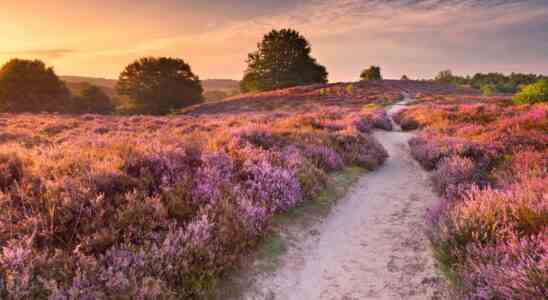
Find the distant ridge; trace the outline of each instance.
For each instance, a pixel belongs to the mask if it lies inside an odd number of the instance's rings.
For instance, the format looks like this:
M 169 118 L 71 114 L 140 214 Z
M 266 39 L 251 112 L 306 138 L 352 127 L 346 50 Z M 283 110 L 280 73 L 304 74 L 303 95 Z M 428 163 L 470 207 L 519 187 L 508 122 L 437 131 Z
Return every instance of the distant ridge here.
M 109 79 L 96 77 L 74 76 L 60 76 L 60 78 L 68 84 L 70 89 L 71 88 L 80 84 L 85 83 L 95 85 L 100 87 L 106 90 L 112 90 L 108 93 L 110 94 L 114 93 L 115 86 L 117 81 L 116 79 Z M 202 81 L 202 85 L 205 91 L 221 91 L 230 92 L 239 90 L 239 81 L 235 80 L 227 79 L 206 79 Z

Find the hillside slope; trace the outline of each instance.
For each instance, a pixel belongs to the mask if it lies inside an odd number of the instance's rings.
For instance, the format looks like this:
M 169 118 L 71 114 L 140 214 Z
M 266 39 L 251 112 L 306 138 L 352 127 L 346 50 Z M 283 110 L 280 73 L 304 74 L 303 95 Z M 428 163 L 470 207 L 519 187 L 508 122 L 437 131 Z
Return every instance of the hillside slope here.
M 400 99 L 403 92 L 413 95 L 418 94 L 423 95 L 446 94 L 464 94 L 477 95 L 477 91 L 470 89 L 458 89 L 453 86 L 431 82 L 388 80 L 363 82 L 323 84 L 304 86 L 266 92 L 241 94 L 218 102 L 201 104 L 185 109 L 183 113 L 194 115 L 201 115 L 225 113 L 236 114 L 254 112 L 287 111 L 304 111 L 314 108 L 318 105 L 331 106 L 357 106 L 374 103 L 381 105 L 391 104 Z
M 78 89 L 83 83 L 95 85 L 100 87 L 104 90 L 110 95 L 114 95 L 115 93 L 116 79 L 110 79 L 93 77 L 77 76 L 60 76 L 61 80 L 65 81 L 71 89 Z M 206 79 L 201 81 L 205 92 L 210 91 L 218 91 L 231 92 L 239 90 L 239 81 L 235 80 L 227 79 Z

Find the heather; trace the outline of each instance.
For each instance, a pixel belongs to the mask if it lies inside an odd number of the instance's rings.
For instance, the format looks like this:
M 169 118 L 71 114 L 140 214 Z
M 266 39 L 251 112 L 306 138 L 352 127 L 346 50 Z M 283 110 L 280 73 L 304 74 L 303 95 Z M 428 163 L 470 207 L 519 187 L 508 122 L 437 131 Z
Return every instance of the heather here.
M 469 97 L 459 103 L 458 96 L 425 96 L 419 98 L 419 102 L 398 115 L 397 120 L 406 129 L 423 129 L 419 135 L 410 141 L 412 154 L 427 170 L 432 170 L 434 187 L 443 197 L 438 206 L 430 211 L 428 219 L 431 226 L 429 234 L 437 258 L 445 272 L 462 294 L 468 299 L 546 299 L 548 295 L 548 242 L 546 238 L 548 231 L 548 109 L 547 104 L 513 105 L 510 99 L 498 97 Z
M 258 113 L 253 115 L 179 116 L 162 117 L 144 116 L 120 117 L 93 115 L 78 116 L 15 114 L 0 114 L 0 207 L 0 294 L 7 299 L 149 299 L 202 298 L 215 286 L 215 282 L 228 270 L 239 264 L 241 258 L 252 249 L 268 231 L 273 217 L 314 199 L 326 187 L 328 174 L 352 166 L 373 170 L 379 167 L 387 157 L 386 150 L 369 134 L 373 128 L 390 129 L 386 113 L 379 106 L 320 106 L 309 112 Z

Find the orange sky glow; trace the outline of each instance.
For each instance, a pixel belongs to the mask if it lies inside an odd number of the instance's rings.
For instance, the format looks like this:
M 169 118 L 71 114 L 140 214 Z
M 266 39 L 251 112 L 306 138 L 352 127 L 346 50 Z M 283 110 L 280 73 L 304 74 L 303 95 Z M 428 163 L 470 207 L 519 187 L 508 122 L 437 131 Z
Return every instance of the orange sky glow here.
M 201 78 L 241 78 L 247 55 L 266 32 L 273 28 L 292 27 L 306 36 L 313 46 L 313 55 L 329 69 L 331 81 L 354 80 L 365 66 L 380 64 L 386 77 L 399 78 L 402 74 L 424 78 L 431 76 L 441 69 L 451 68 L 455 73 L 470 73 L 484 71 L 548 73 L 548 6 L 545 1 L 507 1 L 497 0 L 475 1 L 409 0 L 382 1 L 352 0 L 269 1 L 235 0 L 208 2 L 195 0 L 169 0 L 147 1 L 139 0 L 103 1 L 59 0 L 55 1 L 35 0 L 12 1 L 0 0 L 0 64 L 13 57 L 42 59 L 61 75 L 77 75 L 116 78 L 125 65 L 142 56 L 173 56 L 183 58 Z

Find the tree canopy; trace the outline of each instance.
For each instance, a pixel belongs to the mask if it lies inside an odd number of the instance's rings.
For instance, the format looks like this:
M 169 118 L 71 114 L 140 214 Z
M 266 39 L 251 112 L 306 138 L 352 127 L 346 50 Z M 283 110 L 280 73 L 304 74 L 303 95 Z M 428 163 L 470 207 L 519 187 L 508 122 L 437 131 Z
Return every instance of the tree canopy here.
M 448 69 L 449 70 L 444 70 L 439 72 L 436 76 L 434 80 L 443 83 L 454 83 L 454 77 L 452 71 Z
M 512 73 L 508 75 L 494 72 L 486 73 L 477 73 L 472 76 L 461 76 L 455 75 L 449 70 L 445 70 L 438 73 L 434 80 L 445 83 L 461 85 L 468 85 L 472 87 L 483 91 L 490 90 L 493 92 L 508 93 L 516 93 L 524 86 L 532 84 L 542 79 L 547 79 L 547 77 L 542 75 L 517 73 Z
M 242 92 L 257 91 L 264 91 L 303 85 L 318 83 L 326 83 L 328 74 L 325 67 L 317 63 L 316 59 L 311 56 L 311 47 L 309 43 L 301 34 L 294 30 L 290 29 L 284 29 L 280 30 L 273 30 L 264 36 L 263 40 L 259 43 L 257 51 L 249 53 L 247 62 L 248 66 L 245 72 L 244 77 L 241 83 Z
M 379 66 L 371 66 L 367 69 L 363 70 L 360 76 L 360 77 L 362 81 L 377 80 L 382 80 L 381 69 Z
M 124 71 L 120 74 L 116 88 L 118 93 L 129 97 L 134 104 L 138 112 L 149 114 L 165 114 L 178 109 L 201 102 L 203 90 L 199 77 L 193 73 L 190 66 L 181 59 L 161 57 L 160 58 L 146 57 L 138 60 L 126 67 Z
M 0 71 L 0 111 L 11 112 L 63 112 L 67 110 L 70 99 L 70 92 L 63 81 L 59 79 L 52 68 L 46 66 L 42 61 L 36 60 L 29 60 L 13 59 L 4 65 Z

